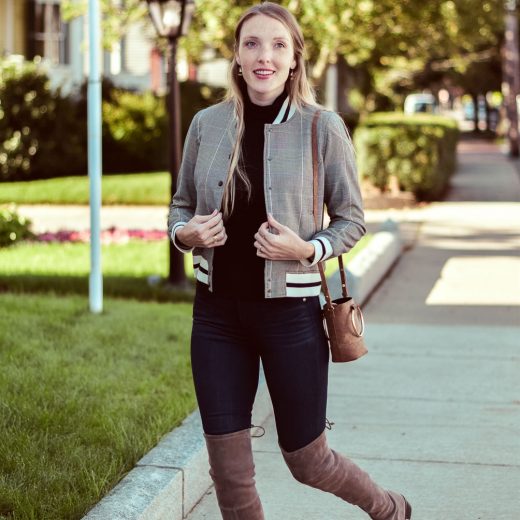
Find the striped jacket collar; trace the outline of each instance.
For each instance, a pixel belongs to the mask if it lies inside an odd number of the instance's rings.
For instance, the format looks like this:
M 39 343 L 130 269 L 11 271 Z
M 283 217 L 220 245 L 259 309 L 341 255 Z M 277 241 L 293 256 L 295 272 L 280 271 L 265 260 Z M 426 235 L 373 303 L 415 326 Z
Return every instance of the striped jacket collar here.
M 276 125 L 287 122 L 293 117 L 296 112 L 296 108 L 294 104 L 290 102 L 289 96 L 287 96 L 283 102 L 279 111 L 275 118 L 271 124 Z M 232 104 L 229 105 L 232 106 Z
M 288 95 L 282 105 L 280 110 L 278 114 L 272 123 L 273 124 L 279 124 L 287 121 L 293 116 L 296 111 L 294 104 L 290 103 L 290 99 Z

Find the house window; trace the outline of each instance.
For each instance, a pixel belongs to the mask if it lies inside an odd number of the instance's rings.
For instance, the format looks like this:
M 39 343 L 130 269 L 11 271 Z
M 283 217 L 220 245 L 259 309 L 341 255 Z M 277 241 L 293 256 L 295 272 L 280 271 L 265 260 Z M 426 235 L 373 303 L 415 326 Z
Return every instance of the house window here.
M 29 29 L 28 33 L 29 39 L 29 58 L 40 56 L 54 64 L 70 64 L 69 45 L 69 24 L 62 20 L 60 14 L 60 5 L 59 0 L 31 0 L 28 11 L 29 20 L 28 21 Z

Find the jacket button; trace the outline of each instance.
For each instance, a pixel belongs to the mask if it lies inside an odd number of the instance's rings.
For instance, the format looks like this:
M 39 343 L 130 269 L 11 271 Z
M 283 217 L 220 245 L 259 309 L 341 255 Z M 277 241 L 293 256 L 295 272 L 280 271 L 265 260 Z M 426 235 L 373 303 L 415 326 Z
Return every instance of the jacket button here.
M 223 185 L 223 181 L 219 181 L 218 184 L 219 188 L 220 187 Z
M 271 161 L 273 159 L 270 157 L 268 157 L 268 161 Z
M 231 157 L 231 154 L 228 154 L 228 159 L 232 158 Z
M 272 187 L 270 186 L 267 188 L 270 190 L 272 190 Z

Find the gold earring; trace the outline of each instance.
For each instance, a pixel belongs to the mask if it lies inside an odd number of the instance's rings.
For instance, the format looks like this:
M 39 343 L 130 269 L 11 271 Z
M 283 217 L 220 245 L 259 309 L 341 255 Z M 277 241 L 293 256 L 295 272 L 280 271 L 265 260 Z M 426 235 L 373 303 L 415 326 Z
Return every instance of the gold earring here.
M 242 73 L 242 69 L 240 65 L 238 68 L 238 75 L 240 76 L 244 75 Z
M 294 76 L 294 69 L 292 69 L 291 68 L 290 73 L 289 79 L 292 80 L 293 80 Z

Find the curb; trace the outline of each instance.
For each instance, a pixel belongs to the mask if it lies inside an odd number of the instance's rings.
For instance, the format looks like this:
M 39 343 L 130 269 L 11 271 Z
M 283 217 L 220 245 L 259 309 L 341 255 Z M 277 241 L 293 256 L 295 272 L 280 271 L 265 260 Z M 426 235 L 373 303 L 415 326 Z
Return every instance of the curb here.
M 162 438 L 159 444 L 138 461 L 136 465 L 82 520 L 184 520 L 212 485 L 208 470 L 208 460 L 198 408 L 176 428 Z M 402 245 L 398 225 L 391 223 L 384 226 L 393 230 L 377 232 L 367 246 L 351 261 L 347 270 L 347 280 L 350 293 L 359 304 L 366 302 L 376 287 L 400 256 Z M 265 422 L 271 413 L 272 407 L 263 371 L 261 366 L 259 383 L 253 409 L 253 424 L 260 425 Z M 332 298 L 340 296 L 340 275 L 338 271 L 329 278 Z
M 347 284 L 349 293 L 359 305 L 364 304 L 369 298 L 373 292 L 385 275 L 398 259 L 402 250 L 402 243 L 399 232 L 381 231 L 376 233 L 366 248 L 359 252 L 350 263 L 346 270 L 347 278 Z M 341 286 L 340 275 L 339 270 L 329 277 L 331 297 L 336 298 L 341 297 Z

